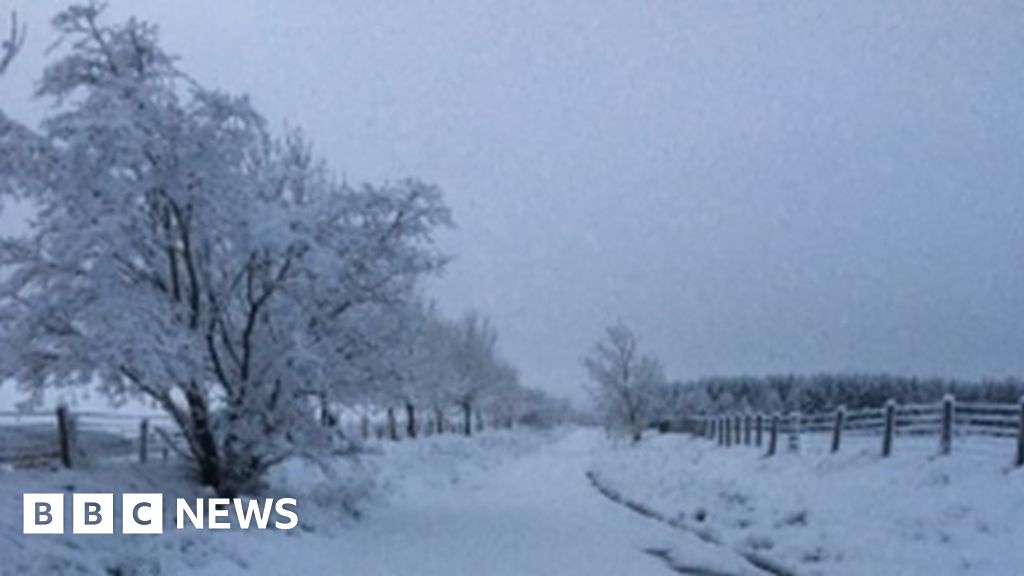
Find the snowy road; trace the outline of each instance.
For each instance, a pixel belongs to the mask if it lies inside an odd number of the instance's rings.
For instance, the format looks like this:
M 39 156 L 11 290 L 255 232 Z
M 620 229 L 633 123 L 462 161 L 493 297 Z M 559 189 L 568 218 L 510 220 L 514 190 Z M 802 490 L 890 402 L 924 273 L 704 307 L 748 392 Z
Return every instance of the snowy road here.
M 722 555 L 725 551 L 688 539 L 687 535 L 650 520 L 607 500 L 589 485 L 586 475 L 591 450 L 600 437 L 590 431 L 576 431 L 516 458 L 443 487 L 422 485 L 405 491 L 390 506 L 370 512 L 370 516 L 332 538 L 329 551 L 322 550 L 325 538 L 298 538 L 287 545 L 287 555 L 256 551 L 247 568 L 272 573 L 287 573 L 301 566 L 306 573 L 377 575 L 484 575 L 635 576 L 673 574 L 665 562 L 645 550 L 693 547 L 697 556 Z
M 462 574 L 516 575 L 539 574 L 584 575 L 671 574 L 663 562 L 643 552 L 676 534 L 606 500 L 590 487 L 585 476 L 592 437 L 586 433 L 574 433 L 533 453 L 493 469 L 469 485 L 453 485 L 448 491 L 425 498 L 410 498 L 400 506 L 389 509 L 387 517 L 380 517 L 369 544 L 375 549 L 369 554 L 383 561 L 377 573 Z

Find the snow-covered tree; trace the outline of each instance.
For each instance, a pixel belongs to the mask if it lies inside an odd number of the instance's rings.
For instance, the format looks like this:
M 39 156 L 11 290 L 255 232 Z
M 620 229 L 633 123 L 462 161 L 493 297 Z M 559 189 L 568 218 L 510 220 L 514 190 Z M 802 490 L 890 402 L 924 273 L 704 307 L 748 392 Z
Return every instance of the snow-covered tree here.
M 643 431 L 651 422 L 655 409 L 654 400 L 659 389 L 665 386 L 665 377 L 660 363 L 655 359 L 640 352 L 635 334 L 621 321 L 606 329 L 604 338 L 596 343 L 589 354 L 582 361 L 592 385 L 588 389 L 592 397 L 597 413 L 608 429 L 628 434 L 634 442 L 639 441 Z
M 809 375 L 784 374 L 763 376 L 711 377 L 669 385 L 659 394 L 661 403 L 666 405 L 661 417 L 670 419 L 702 412 L 716 414 L 755 412 L 764 414 L 800 411 L 806 413 L 828 412 L 842 405 L 850 409 L 879 408 L 889 399 L 910 403 L 937 403 L 947 394 L 953 394 L 959 400 L 994 402 L 1016 402 L 1024 392 L 1024 382 L 1015 378 L 975 382 L 883 374 L 850 373 L 846 374 L 821 373 Z M 680 399 L 674 403 L 666 401 L 673 397 Z
M 485 415 L 491 426 L 510 428 L 525 415 L 528 397 L 527 392 L 520 384 L 518 371 L 509 363 L 502 361 L 496 366 L 494 385 L 478 403 L 480 413 Z
M 444 319 L 432 305 L 420 305 L 402 318 L 404 327 L 386 353 L 392 374 L 379 402 L 392 406 L 397 404 L 405 410 L 407 429 L 415 418 L 417 407 L 430 408 L 437 423 L 446 420 L 449 409 L 457 408 L 462 433 L 471 435 L 474 428 L 474 418 L 507 421 L 516 417 L 516 408 L 522 391 L 517 370 L 501 356 L 497 346 L 497 333 L 488 320 L 473 311 L 454 321 Z
M 496 350 L 497 334 L 487 319 L 474 312 L 470 312 L 448 328 L 448 358 L 450 369 L 446 388 L 449 395 L 462 412 L 463 433 L 468 436 L 472 434 L 472 419 L 474 410 L 479 408 L 479 403 L 490 391 L 504 384 L 501 379 L 507 377 L 507 373 L 503 373 L 502 361 L 498 359 Z
M 525 388 L 518 394 L 518 402 L 516 406 L 516 421 L 525 425 L 542 428 L 548 428 L 563 423 L 570 418 L 572 411 L 567 400 L 555 398 L 541 390 L 530 388 Z
M 95 385 L 115 399 L 145 396 L 168 412 L 179 425 L 200 479 L 226 495 L 248 488 L 269 467 L 293 455 L 316 455 L 331 445 L 330 431 L 315 416 L 319 405 L 367 382 L 358 375 L 375 373 L 370 353 L 379 316 L 410 299 L 417 278 L 443 265 L 430 240 L 434 229 L 450 219 L 436 188 L 417 181 L 355 188 L 336 182 L 297 132 L 274 138 L 248 100 L 201 87 L 178 70 L 174 59 L 159 48 L 156 27 L 134 19 L 118 25 L 104 24 L 97 4 L 63 10 L 53 21 L 64 38 L 65 53 L 45 70 L 37 94 L 55 100 L 55 109 L 36 131 L 0 114 L 0 193 L 26 201 L 37 209 L 28 235 L 3 238 L 0 248 L 0 376 L 13 378 L 35 395 L 51 387 Z
M 383 405 L 393 414 L 396 409 L 404 413 L 406 437 L 417 437 L 423 415 L 421 409 L 433 406 L 438 399 L 437 392 L 443 383 L 446 364 L 445 351 L 439 340 L 443 321 L 432 303 L 416 300 L 403 307 L 396 309 L 397 314 L 390 314 L 386 335 L 374 363 L 385 367 L 384 372 L 378 376 L 372 403 Z

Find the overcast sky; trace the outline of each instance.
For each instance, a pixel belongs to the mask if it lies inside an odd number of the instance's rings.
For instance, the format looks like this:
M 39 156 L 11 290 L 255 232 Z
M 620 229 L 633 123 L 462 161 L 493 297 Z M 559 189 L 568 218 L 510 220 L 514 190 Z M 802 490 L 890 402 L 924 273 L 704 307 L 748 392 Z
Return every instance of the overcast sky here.
M 862 370 L 967 377 L 1024 373 L 1024 3 L 978 1 L 706 2 L 622 0 L 522 1 L 280 2 L 112 1 L 111 15 L 136 14 L 160 24 L 167 49 L 182 56 L 182 67 L 206 85 L 249 94 L 273 123 L 302 125 L 337 172 L 354 181 L 420 177 L 442 186 L 460 227 L 441 239 L 456 260 L 430 290 L 451 314 L 473 307 L 494 318 L 502 346 L 527 383 L 578 399 L 584 376 L 577 361 L 604 327 L 619 317 L 634 326 L 648 349 L 662 359 L 670 376 L 829 370 Z M 0 109 L 17 118 L 39 118 L 46 104 L 29 100 L 53 34 L 46 21 L 63 2 L 0 0 L 0 8 L 16 7 L 30 27 L 27 48 L 0 82 Z M 17 218 L 8 211 L 0 225 L 15 226 Z

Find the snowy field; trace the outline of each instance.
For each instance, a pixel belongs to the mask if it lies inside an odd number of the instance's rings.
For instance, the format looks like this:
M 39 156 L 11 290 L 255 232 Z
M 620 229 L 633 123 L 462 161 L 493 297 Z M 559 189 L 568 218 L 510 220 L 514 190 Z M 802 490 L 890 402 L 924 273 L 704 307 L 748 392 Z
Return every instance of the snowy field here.
M 826 454 L 826 437 L 804 439 L 803 452 L 764 459 L 755 447 L 722 448 L 711 442 L 682 435 L 651 436 L 635 447 L 610 445 L 594 462 L 591 476 L 606 492 L 684 531 L 767 561 L 800 575 L 928 574 L 933 575 L 1005 575 L 1019 573 L 1024 561 L 1024 470 L 1010 468 L 1013 441 L 956 440 L 952 457 L 936 457 L 935 438 L 897 438 L 893 456 L 885 461 L 878 456 L 878 438 L 851 439 L 837 456 Z

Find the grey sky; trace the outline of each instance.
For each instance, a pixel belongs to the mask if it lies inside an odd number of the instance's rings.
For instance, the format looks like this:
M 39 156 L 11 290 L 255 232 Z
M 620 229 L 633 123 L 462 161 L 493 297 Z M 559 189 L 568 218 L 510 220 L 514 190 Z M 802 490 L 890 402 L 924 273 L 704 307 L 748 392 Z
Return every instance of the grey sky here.
M 1024 372 L 1024 3 L 915 1 L 771 2 L 674 1 L 456 2 L 165 2 L 113 1 L 113 15 L 136 14 L 161 24 L 167 48 L 183 57 L 183 67 L 207 85 L 249 94 L 273 122 L 303 125 L 336 170 L 354 181 L 418 176 L 443 186 L 460 226 L 442 240 L 457 259 L 432 291 L 452 313 L 474 306 L 494 318 L 507 354 L 521 368 L 526 383 L 577 397 L 583 377 L 577 360 L 604 326 L 619 317 L 632 324 L 674 377 L 766 371 L 875 370 L 969 377 Z M 30 25 L 29 44 L 0 83 L 0 107 L 14 117 L 38 117 L 44 105 L 27 101 L 52 35 L 46 20 L 62 3 L 0 0 L 0 7 L 16 6 Z

